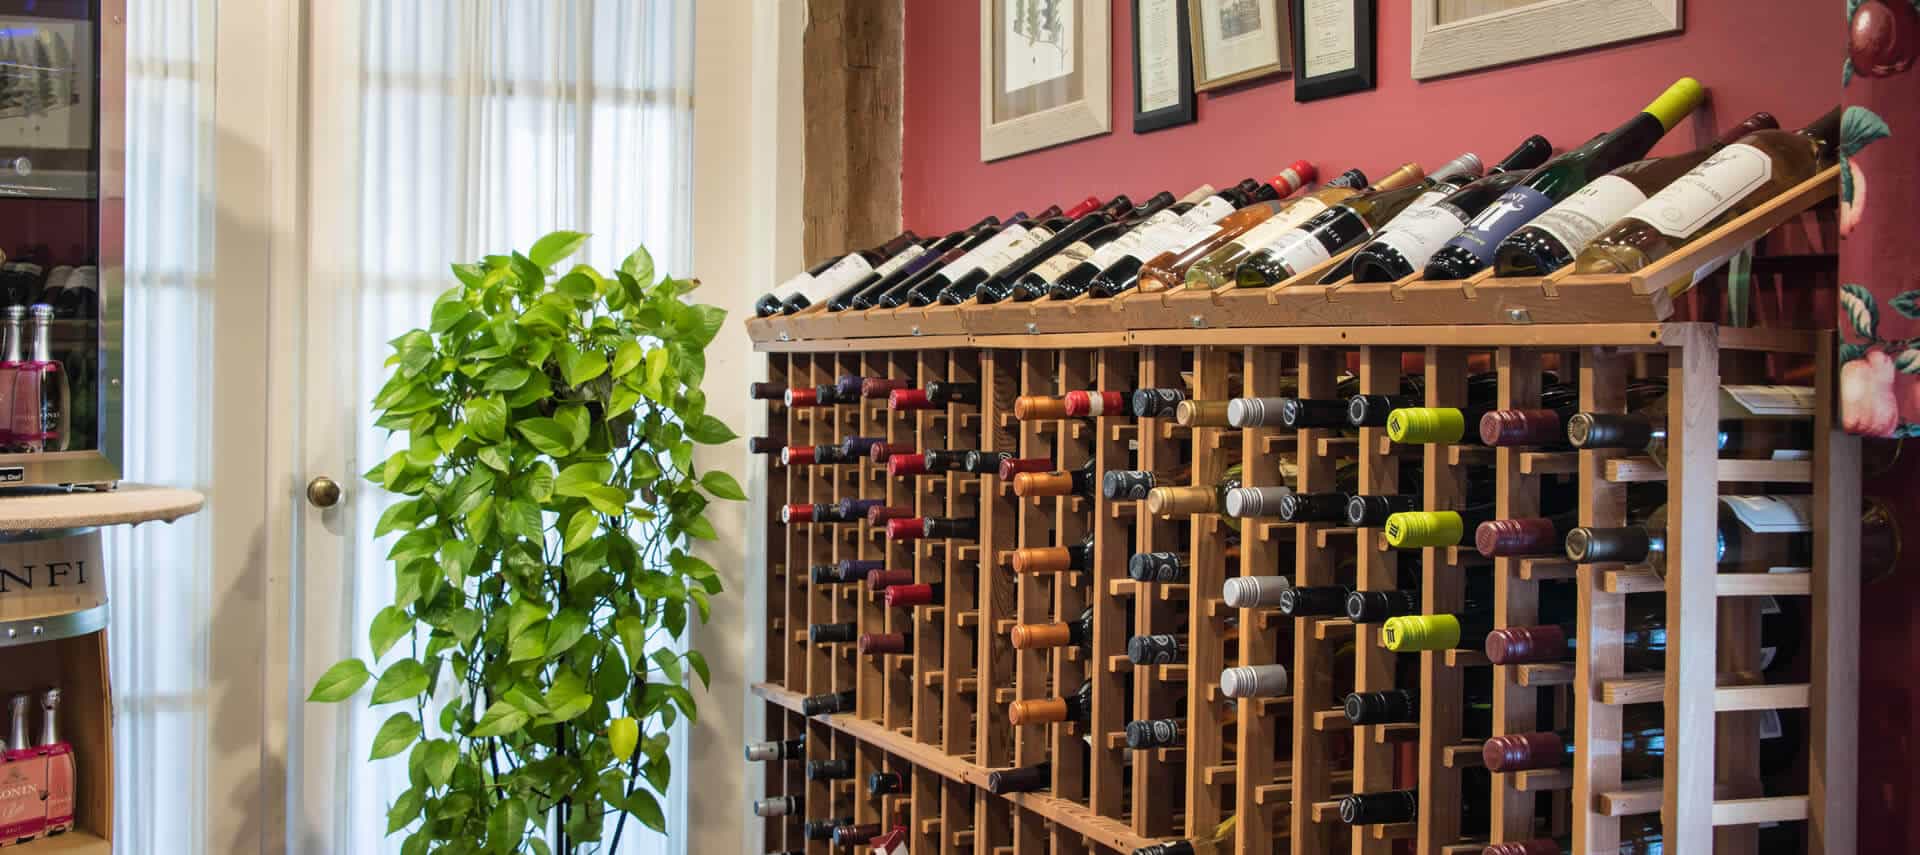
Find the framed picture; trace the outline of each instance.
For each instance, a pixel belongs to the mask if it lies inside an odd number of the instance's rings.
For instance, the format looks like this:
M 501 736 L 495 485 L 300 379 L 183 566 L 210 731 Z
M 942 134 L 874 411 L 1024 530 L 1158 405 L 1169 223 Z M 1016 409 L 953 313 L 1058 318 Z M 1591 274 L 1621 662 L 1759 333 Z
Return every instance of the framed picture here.
M 1196 113 L 1188 10 L 1186 0 L 1133 0 L 1134 131 L 1141 133 L 1194 122 Z
M 1425 79 L 1682 30 L 1682 0 L 1411 0 L 1413 15 L 1412 50 L 1412 77 Z
M 1375 85 L 1374 0 L 1289 0 L 1291 7 L 1293 55 L 1297 65 L 1294 76 L 1294 100 L 1302 102 L 1372 89 Z
M 1193 45 L 1196 91 L 1205 91 L 1291 70 L 1287 16 L 1288 4 L 1283 0 L 1189 0 L 1191 38 Z
M 1104 0 L 981 0 L 981 154 L 986 162 L 1110 131 L 1110 4 Z

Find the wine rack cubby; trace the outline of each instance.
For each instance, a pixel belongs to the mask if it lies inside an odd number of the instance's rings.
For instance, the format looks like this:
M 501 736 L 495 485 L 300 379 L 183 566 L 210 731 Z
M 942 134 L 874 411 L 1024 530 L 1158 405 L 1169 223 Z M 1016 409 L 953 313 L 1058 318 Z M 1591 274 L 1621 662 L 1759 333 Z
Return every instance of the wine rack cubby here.
M 767 405 L 767 680 L 754 689 L 769 705 L 766 740 L 804 738 L 806 760 L 852 759 L 852 779 L 806 780 L 801 763 L 767 763 L 767 794 L 804 794 L 804 811 L 764 821 L 766 851 L 853 852 L 804 835 L 802 817 L 906 828 L 911 853 L 1122 853 L 1235 825 L 1222 852 L 1478 854 L 1490 843 L 1564 837 L 1578 853 L 1618 851 L 1623 828 L 1659 818 L 1668 852 L 1853 852 L 1856 692 L 1854 648 L 1861 566 L 1860 443 L 1836 428 L 1835 339 L 1826 331 L 1738 328 L 1675 319 L 1667 285 L 1832 195 L 1812 183 L 1635 277 L 1300 287 L 1317 291 L 1143 295 L 1109 302 L 917 309 L 912 320 L 813 313 L 748 322 L 774 389 L 811 389 L 858 376 L 925 390 L 930 382 L 978 385 L 978 400 L 896 411 L 885 394 L 827 406 Z M 1497 408 L 1537 406 L 1547 380 L 1577 386 L 1580 412 L 1628 412 L 1633 387 L 1663 380 L 1667 402 L 1665 463 L 1624 451 L 1390 442 L 1384 427 L 1233 428 L 1204 417 L 1185 427 L 1170 417 L 1016 418 L 1017 398 L 1173 387 L 1196 401 L 1400 393 L 1410 374 L 1426 407 L 1466 406 L 1474 383 L 1492 383 Z M 1576 563 L 1561 553 L 1485 558 L 1471 545 L 1393 549 L 1382 527 L 1151 511 L 1143 501 L 1108 499 L 1097 487 L 1101 472 L 1139 469 L 1207 488 L 1232 473 L 1243 486 L 1414 498 L 1427 511 L 1486 506 L 1498 520 L 1538 516 L 1546 490 L 1571 500 L 1581 526 L 1622 526 L 1651 490 L 1667 506 L 1667 575 L 1619 563 Z M 1422 614 L 1490 610 L 1494 628 L 1571 622 L 1574 656 L 1560 663 L 1493 666 L 1478 645 L 1410 654 L 1387 650 L 1374 623 L 1227 606 L 1222 585 L 1237 576 L 1287 576 L 1295 588 L 1341 585 L 1363 593 L 1417 587 Z M 904 450 L 969 450 L 1051 460 L 1048 470 L 1073 473 L 1091 460 L 1096 485 L 1089 495 L 1020 496 L 995 472 L 890 475 L 885 462 L 782 466 L 780 448 L 838 445 L 847 437 L 873 437 Z M 1731 573 L 1715 561 L 1720 495 L 1811 495 L 1812 565 L 1794 572 Z M 1816 390 L 1810 458 L 1720 459 L 1721 385 L 1776 382 L 1785 375 Z M 782 523 L 780 507 L 873 498 L 912 517 L 977 519 L 978 538 L 888 540 L 885 521 Z M 1546 730 L 1572 733 L 1571 764 L 1496 774 L 1484 769 L 1486 738 Z M 890 609 L 885 591 L 815 578 L 813 567 L 864 560 L 939 587 L 929 603 Z M 1658 777 L 1631 777 L 1620 760 L 1630 710 L 1657 704 L 1666 740 Z M 1665 605 L 1664 670 L 1627 670 L 1628 599 Z M 1414 721 L 1353 725 L 1341 705 L 1348 693 L 1414 689 Z M 1412 821 L 1349 825 L 1340 814 L 1346 794 L 1415 791 Z M 1766 603 L 1782 603 L 1803 637 L 1793 668 L 1767 670 L 1761 634 Z M 1074 696 L 1085 685 L 1091 701 L 1084 723 L 1013 724 L 1013 703 Z M 1281 695 L 1225 698 L 1223 668 L 1285 665 L 1289 685 Z M 1086 646 L 1015 648 L 1014 626 L 1074 622 L 1091 612 Z M 864 654 L 858 642 L 809 643 L 811 625 L 910 637 L 904 653 Z M 1184 635 L 1180 661 L 1136 666 L 1127 656 L 1130 636 Z M 1176 744 L 1129 749 L 1128 721 L 1181 719 Z M 1176 553 L 1183 578 L 1143 582 L 1128 571 L 1135 554 Z M 1040 790 L 994 795 L 993 772 L 1050 763 Z M 1802 760 L 1784 776 L 1762 768 L 1763 741 L 1788 739 Z M 854 691 L 849 710 L 807 717 L 803 698 Z M 1091 544 L 1076 567 L 1021 551 Z M 907 791 L 870 795 L 867 775 L 896 772 Z

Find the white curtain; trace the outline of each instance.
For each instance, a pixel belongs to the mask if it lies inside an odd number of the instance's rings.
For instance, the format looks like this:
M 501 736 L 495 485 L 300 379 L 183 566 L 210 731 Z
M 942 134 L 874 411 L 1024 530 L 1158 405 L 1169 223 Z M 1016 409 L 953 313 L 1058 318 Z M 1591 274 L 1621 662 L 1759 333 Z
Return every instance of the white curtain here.
M 128 30 L 125 342 L 125 476 L 132 481 L 207 489 L 211 476 L 213 330 L 211 321 L 213 44 L 215 0 L 129 0 Z M 206 852 L 207 773 L 217 687 L 208 676 L 207 628 L 215 621 L 209 511 L 177 522 L 106 530 L 107 561 L 118 571 L 107 574 L 113 613 L 110 658 L 116 709 L 116 848 L 128 852 Z
M 685 273 L 690 255 L 693 0 L 412 0 L 404 3 L 362 2 L 358 58 L 344 68 L 333 56 L 315 55 L 312 75 L 358 77 L 358 151 L 318 152 L 313 157 L 356 157 L 357 187 L 314 187 L 315 204 L 353 204 L 355 226 L 349 245 L 311 247 L 327 267 L 349 271 L 337 285 L 358 295 L 331 348 L 354 366 L 336 404 L 363 414 L 386 376 L 387 341 L 411 328 L 426 326 L 433 298 L 450 286 L 449 263 L 526 247 L 547 231 L 564 228 L 593 233 L 582 260 L 608 270 L 643 242 L 664 271 Z M 372 736 L 391 709 L 306 713 L 296 702 L 294 730 L 307 740 L 293 787 L 294 813 L 326 818 L 292 830 L 292 851 L 304 853 L 398 851 L 386 837 L 386 809 L 407 787 L 404 761 L 365 763 Z M 348 557 L 321 596 L 339 599 L 298 630 L 304 650 L 295 661 L 326 662 L 357 655 L 371 661 L 364 628 L 392 598 L 393 574 L 371 532 L 385 504 L 367 487 L 349 505 Z M 362 417 L 352 453 L 354 474 L 392 453 L 387 436 Z M 684 852 L 684 841 L 652 834 L 630 820 L 620 849 L 626 854 Z M 676 763 L 676 792 L 668 800 L 670 824 L 684 817 L 685 763 Z

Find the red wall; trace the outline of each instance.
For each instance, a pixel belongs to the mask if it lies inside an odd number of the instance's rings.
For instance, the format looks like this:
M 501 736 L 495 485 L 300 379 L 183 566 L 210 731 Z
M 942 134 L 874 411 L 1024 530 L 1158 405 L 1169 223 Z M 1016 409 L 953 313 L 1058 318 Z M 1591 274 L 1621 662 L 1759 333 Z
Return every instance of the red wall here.
M 1492 162 L 1530 133 L 1541 133 L 1564 149 L 1622 122 L 1678 77 L 1691 74 L 1712 90 L 1714 123 L 1729 124 L 1763 108 L 1794 126 L 1811 120 L 1839 101 L 1838 74 L 1846 37 L 1844 9 L 1838 0 L 1686 0 L 1684 33 L 1429 82 L 1415 82 L 1410 76 L 1410 7 L 1407 0 L 1377 0 L 1377 90 L 1305 104 L 1293 103 L 1290 81 L 1280 76 L 1199 100 L 1196 124 L 1142 135 L 1132 133 L 1131 2 L 1112 3 L 1112 133 L 992 163 L 979 158 L 979 3 L 959 0 L 906 0 L 903 216 L 906 226 L 924 233 L 960 228 L 982 217 L 1095 194 L 1130 193 L 1137 200 L 1165 188 L 1179 195 L 1204 182 L 1224 187 L 1250 175 L 1267 177 L 1297 158 L 1310 159 L 1326 177 L 1356 165 L 1376 177 L 1411 158 L 1431 168 L 1467 149 Z M 1695 127 L 1683 127 L 1668 137 L 1660 152 L 1690 147 Z

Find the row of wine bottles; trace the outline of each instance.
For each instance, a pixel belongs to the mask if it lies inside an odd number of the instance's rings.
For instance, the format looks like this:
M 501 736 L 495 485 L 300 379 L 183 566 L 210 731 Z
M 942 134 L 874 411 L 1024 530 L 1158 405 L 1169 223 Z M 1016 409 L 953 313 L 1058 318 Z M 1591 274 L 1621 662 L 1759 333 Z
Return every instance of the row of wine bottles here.
M 1223 191 L 1204 185 L 1181 197 L 1162 191 L 1137 205 L 1126 195 L 1001 219 L 989 215 L 968 228 L 926 240 L 908 230 L 879 246 L 828 260 L 782 284 L 755 303 L 758 315 L 791 314 L 823 301 L 829 310 L 1114 296 L 1130 290 L 1272 286 L 1358 248 L 1319 281 L 1387 282 L 1419 274 L 1425 279 L 1464 279 L 1491 268 L 1496 276 L 1543 275 L 1570 266 L 1580 273 L 1625 273 L 1640 270 L 1811 177 L 1833 162 L 1839 135 L 1839 108 L 1796 131 L 1783 131 L 1772 115 L 1756 112 L 1699 150 L 1656 159 L 1644 156 L 1700 103 L 1704 91 L 1694 79 L 1684 77 L 1621 126 L 1557 156 L 1546 138 L 1530 136 L 1488 170 L 1476 154 L 1466 153 L 1430 173 L 1411 162 L 1372 182 L 1353 169 L 1313 191 L 1299 192 L 1318 175 L 1311 163 L 1297 162 L 1266 183 L 1248 179 Z

